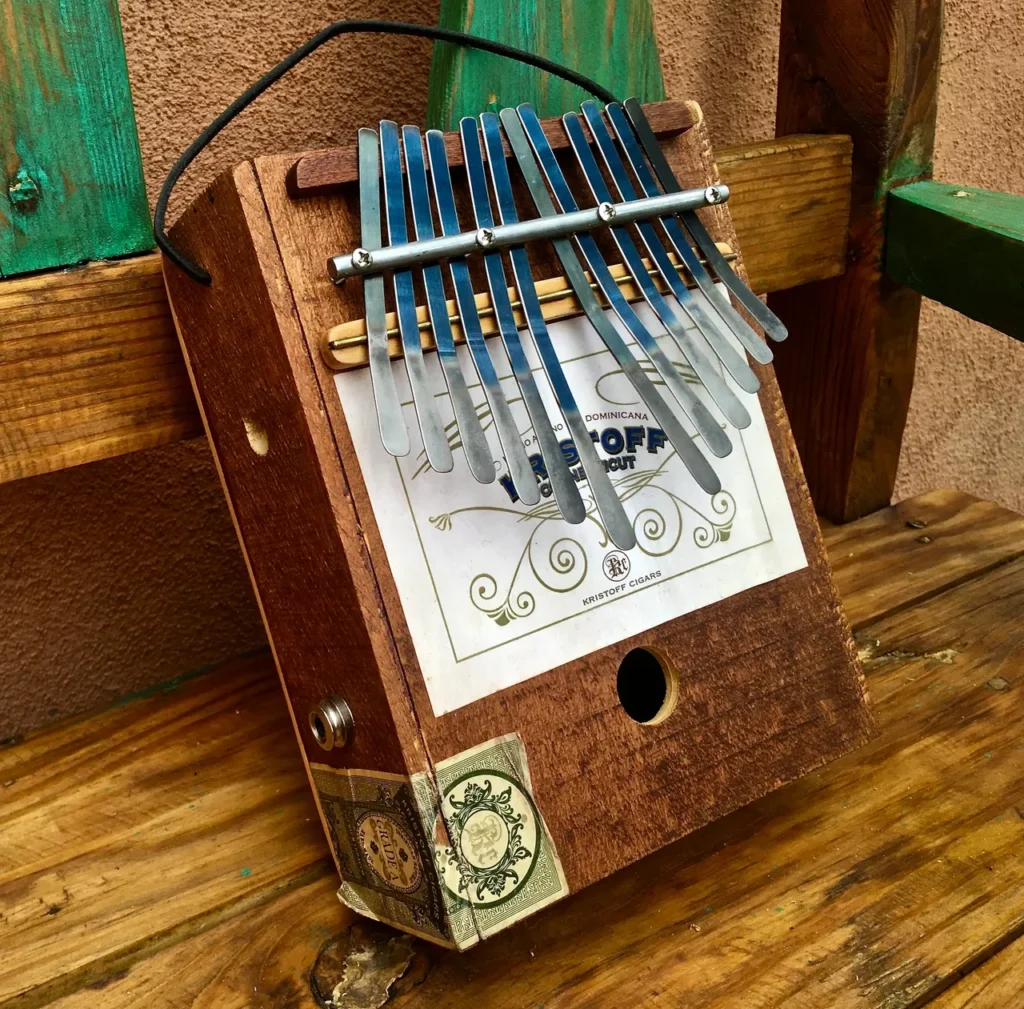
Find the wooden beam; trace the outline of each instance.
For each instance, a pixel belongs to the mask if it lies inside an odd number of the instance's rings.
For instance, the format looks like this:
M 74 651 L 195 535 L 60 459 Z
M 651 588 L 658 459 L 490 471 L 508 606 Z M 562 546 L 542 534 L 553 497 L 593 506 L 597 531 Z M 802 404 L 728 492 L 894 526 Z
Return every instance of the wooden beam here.
M 650 0 L 606 0 L 598 5 L 573 3 L 569 0 L 507 0 L 503 3 L 476 3 L 471 0 L 442 0 L 439 21 L 442 27 L 464 31 L 536 53 L 567 66 L 597 81 L 623 98 L 635 96 L 646 102 L 661 101 L 665 95 Z M 592 96 L 578 88 L 534 68 L 490 54 L 438 42 L 435 47 L 430 76 L 427 122 L 434 128 L 457 130 L 460 117 L 523 102 L 531 102 L 540 117 L 558 115 Z
M 121 262 L 94 264 L 67 272 L 52 272 L 0 283 L 0 474 L 0 482 L 38 474 L 202 434 L 202 427 L 169 313 L 158 255 L 149 255 Z
M 935 123 L 941 17 L 941 0 L 782 0 L 777 132 L 845 133 L 853 138 L 853 177 L 848 268 L 841 278 L 771 297 L 770 304 L 790 328 L 791 339 L 776 350 L 776 370 L 817 510 L 834 520 L 845 521 L 886 505 L 891 497 L 912 384 L 920 297 L 890 280 L 883 272 L 884 209 L 889 189 L 930 176 Z
M 169 313 L 156 254 L 0 282 L 0 467 L 0 483 L 203 434 Z M 850 175 L 850 141 L 841 137 L 801 137 L 719 149 L 717 157 L 723 179 L 732 186 L 731 210 L 753 286 L 760 293 L 835 275 L 843 270 Z
M 5 193 L 0 194 L 0 277 L 148 250 L 153 246 L 149 213 L 116 0 L 0 0 L 0 145 Z
M 886 272 L 892 280 L 1024 342 L 1024 197 L 932 181 L 924 181 L 897 188 L 890 193 L 886 221 Z

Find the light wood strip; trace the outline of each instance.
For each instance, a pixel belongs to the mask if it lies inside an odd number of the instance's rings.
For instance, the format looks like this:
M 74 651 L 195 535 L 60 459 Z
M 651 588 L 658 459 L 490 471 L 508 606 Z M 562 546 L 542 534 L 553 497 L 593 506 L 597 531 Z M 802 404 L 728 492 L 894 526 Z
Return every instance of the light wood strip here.
M 1016 940 L 977 966 L 929 1005 L 932 1009 L 1013 1009 L 1020 1004 L 1024 985 L 1024 937 Z
M 143 993 L 161 994 L 163 1006 L 310 1006 L 302 978 L 322 944 L 351 920 L 334 899 L 335 880 L 270 658 L 260 656 L 90 718 L 58 726 L 0 751 L 0 943 L 0 1005 L 39 1006 L 76 991 L 65 1007 L 143 1005 Z M 867 923 L 875 912 L 850 903 L 873 878 L 897 889 L 905 836 L 884 825 L 922 773 L 919 842 L 940 844 L 932 816 L 956 817 L 971 805 L 950 809 L 943 790 L 963 773 L 938 774 L 935 751 L 944 748 L 950 761 L 965 756 L 956 740 L 962 714 L 978 723 L 971 736 L 1007 728 L 985 720 L 1002 711 L 1012 720 L 1015 672 L 997 620 L 980 638 L 977 627 L 958 630 L 981 572 L 1000 577 L 998 599 L 981 607 L 1011 609 L 1018 570 L 1007 563 L 1020 552 L 1022 517 L 955 492 L 935 492 L 845 528 L 826 530 L 840 591 L 859 621 L 884 737 L 872 747 L 802 781 L 496 939 L 464 960 L 493 975 L 501 956 L 516 955 L 510 969 L 537 978 L 529 949 L 566 969 L 583 959 L 601 928 L 612 929 L 618 966 L 661 945 L 697 941 L 704 935 L 705 906 L 724 907 L 742 890 L 758 905 L 750 923 L 760 929 L 802 898 L 805 875 L 824 871 L 790 845 L 810 844 L 821 857 L 840 844 L 852 863 L 833 866 L 832 889 L 846 878 L 846 900 L 800 929 L 821 928 L 859 913 Z M 744 932 L 749 923 L 731 913 L 714 945 L 742 951 L 765 970 L 783 955 L 791 917 L 779 934 Z M 945 530 L 932 549 L 910 548 L 919 532 L 905 527 L 907 514 L 928 516 L 931 531 Z M 997 661 L 1012 690 L 992 691 L 978 678 L 976 658 Z M 977 802 L 1001 803 L 1005 780 L 995 789 L 977 783 Z M 893 863 L 867 857 L 875 844 L 896 844 Z M 960 582 L 955 604 L 937 602 L 941 585 Z M 735 845 L 711 862 L 686 868 L 726 842 Z M 862 570 L 873 570 L 881 590 L 865 592 Z M 977 872 L 995 888 L 1009 886 L 1008 876 Z M 642 906 L 645 887 L 661 895 L 656 908 Z M 951 647 L 957 651 L 950 666 L 935 655 Z M 85 987 L 128 969 L 100 989 Z M 922 597 L 933 617 L 916 617 Z M 1016 752 L 1000 743 L 1000 761 Z M 740 884 L 731 880 L 749 862 Z
M 137 258 L 0 282 L 0 469 L 0 483 L 200 435 L 202 428 L 177 344 L 162 283 L 158 255 Z M 730 206 L 754 289 L 762 292 L 837 275 L 843 268 L 847 224 L 840 208 L 850 186 L 849 139 L 840 137 L 807 137 L 722 148 L 716 153 L 722 177 L 734 189 Z

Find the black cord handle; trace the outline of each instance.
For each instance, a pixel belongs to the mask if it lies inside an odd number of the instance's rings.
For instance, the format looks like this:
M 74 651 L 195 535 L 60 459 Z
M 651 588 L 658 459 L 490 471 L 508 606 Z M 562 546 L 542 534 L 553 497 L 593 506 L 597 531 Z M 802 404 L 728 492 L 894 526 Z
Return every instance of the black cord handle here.
M 448 42 L 489 52 L 527 64 L 559 77 L 585 90 L 607 104 L 618 101 L 615 95 L 591 79 L 544 57 L 498 42 L 458 31 L 411 23 L 376 20 L 349 20 L 336 22 L 326 27 L 293 52 L 247 89 L 207 126 L 174 163 L 161 188 L 154 211 L 154 236 L 157 244 L 166 256 L 194 280 L 209 285 L 212 279 L 209 273 L 178 250 L 171 242 L 166 233 L 165 220 L 168 202 L 174 186 L 191 163 L 228 123 L 292 68 L 325 43 L 338 36 L 351 33 L 378 33 L 413 36 Z

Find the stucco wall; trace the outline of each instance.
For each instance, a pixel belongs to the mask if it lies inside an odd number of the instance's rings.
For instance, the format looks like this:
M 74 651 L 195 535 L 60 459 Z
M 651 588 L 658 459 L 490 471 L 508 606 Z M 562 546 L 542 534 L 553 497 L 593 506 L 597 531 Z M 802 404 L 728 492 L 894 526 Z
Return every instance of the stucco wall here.
M 263 633 L 206 444 L 193 442 L 0 487 L 0 615 L 0 737 L 101 703 L 261 644 Z M 312 2 L 300 5 L 258 0 L 212 0 L 198 5 L 172 0 L 120 0 L 126 46 L 151 200 L 173 158 L 212 117 L 263 70 L 328 21 L 350 15 L 436 22 L 437 0 L 371 4 Z M 955 485 L 1024 510 L 1024 347 L 931 304 L 923 312 L 918 374 L 897 488 L 899 497 L 938 485 Z M 333 42 L 265 96 L 215 143 L 181 185 L 178 206 L 223 168 L 253 153 L 327 146 L 385 114 L 413 123 L 423 119 L 430 46 L 415 40 L 357 38 Z M 960 183 L 1024 192 L 1024 143 L 1019 110 L 1024 107 L 1024 7 L 995 0 L 948 0 L 936 174 Z M 668 93 L 702 102 L 716 143 L 768 137 L 773 133 L 778 11 L 777 0 L 724 4 L 702 0 L 656 0 L 656 22 Z

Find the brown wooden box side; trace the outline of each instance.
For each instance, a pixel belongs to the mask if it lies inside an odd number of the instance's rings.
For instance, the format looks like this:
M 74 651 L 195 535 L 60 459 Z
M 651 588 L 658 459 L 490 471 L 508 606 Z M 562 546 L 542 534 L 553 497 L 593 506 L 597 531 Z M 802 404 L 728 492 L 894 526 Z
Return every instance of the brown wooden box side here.
M 302 750 L 307 761 L 401 773 L 422 769 L 422 752 L 384 614 L 367 566 L 334 443 L 322 415 L 322 405 L 251 164 L 244 164 L 221 176 L 183 215 L 170 234 L 213 275 L 212 286 L 199 285 L 169 263 L 164 263 L 168 290 L 185 357 L 287 695 Z M 317 745 L 306 723 L 309 710 L 331 692 L 344 696 L 356 714 L 356 734 L 350 746 L 325 752 Z
M 593 654 L 435 719 L 332 378 L 316 351 L 327 328 L 359 314 L 357 287 L 336 288 L 326 279 L 326 256 L 359 243 L 354 189 L 296 201 L 286 189 L 292 158 L 258 158 L 257 171 L 330 421 L 431 760 L 441 760 L 514 729 L 524 738 L 536 799 L 559 848 L 571 889 L 579 888 L 862 743 L 873 730 L 853 646 L 833 584 L 772 370 L 763 368 L 761 399 L 809 561 L 806 569 Z M 639 726 L 623 713 L 615 692 L 615 672 L 622 654 L 639 644 L 656 645 L 679 670 L 681 698 L 674 715 L 656 726 Z M 686 185 L 705 185 L 718 180 L 703 123 L 694 105 L 694 126 L 665 145 L 678 173 Z M 736 242 L 726 209 L 706 215 L 716 239 Z

